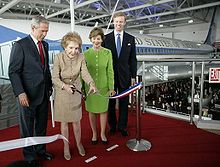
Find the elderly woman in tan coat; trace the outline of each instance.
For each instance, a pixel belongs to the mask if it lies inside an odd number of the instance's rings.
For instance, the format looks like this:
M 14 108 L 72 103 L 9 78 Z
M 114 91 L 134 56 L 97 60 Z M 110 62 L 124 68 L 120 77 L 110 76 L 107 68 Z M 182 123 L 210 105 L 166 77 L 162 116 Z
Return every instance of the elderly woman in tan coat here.
M 82 95 L 78 92 L 73 90 L 81 90 L 81 86 L 80 75 L 84 81 L 88 84 L 90 88 L 89 92 L 96 92 L 96 89 L 93 80 L 90 75 L 87 69 L 86 64 L 84 57 L 80 52 L 82 43 L 80 36 L 74 32 L 70 32 L 65 35 L 61 40 L 61 44 L 64 49 L 64 51 L 55 56 L 55 60 L 54 62 L 52 80 L 54 85 L 55 91 L 55 98 L 54 107 L 55 113 L 54 115 L 55 121 L 61 122 L 61 134 L 69 140 L 69 134 L 68 123 L 72 123 L 76 142 L 79 153 L 81 156 L 85 156 L 85 151 L 81 142 L 81 128 L 80 121 L 82 117 L 81 100 Z M 69 148 L 69 143 L 64 140 L 64 157 L 66 160 L 70 160 L 71 156 Z

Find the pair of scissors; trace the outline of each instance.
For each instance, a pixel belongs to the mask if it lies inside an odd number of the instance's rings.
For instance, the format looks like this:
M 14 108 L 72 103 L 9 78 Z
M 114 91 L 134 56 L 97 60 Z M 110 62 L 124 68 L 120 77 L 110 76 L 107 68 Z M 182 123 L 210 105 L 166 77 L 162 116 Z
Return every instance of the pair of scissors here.
M 71 85 L 74 87 L 71 87 L 71 88 L 73 92 L 72 94 L 75 94 L 73 93 L 78 92 L 80 95 L 81 93 L 81 95 L 84 101 L 85 99 L 86 101 L 86 97 L 85 94 L 76 88 L 75 85 Z

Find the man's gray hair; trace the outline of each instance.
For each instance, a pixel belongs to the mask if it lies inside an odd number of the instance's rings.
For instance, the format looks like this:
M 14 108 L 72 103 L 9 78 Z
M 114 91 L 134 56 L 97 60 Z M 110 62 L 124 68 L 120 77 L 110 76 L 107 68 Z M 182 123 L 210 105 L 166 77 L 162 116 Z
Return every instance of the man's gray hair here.
M 33 27 L 39 27 L 40 23 L 44 23 L 49 24 L 48 20 L 44 17 L 42 16 L 36 16 L 32 18 L 31 23 L 31 27 L 35 26 Z

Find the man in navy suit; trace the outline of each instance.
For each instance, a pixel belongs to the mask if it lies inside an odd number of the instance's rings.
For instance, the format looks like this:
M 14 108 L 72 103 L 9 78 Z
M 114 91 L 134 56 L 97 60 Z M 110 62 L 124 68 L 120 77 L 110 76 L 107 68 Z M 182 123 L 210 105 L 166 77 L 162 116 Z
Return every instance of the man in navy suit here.
M 111 50 L 113 58 L 113 62 L 115 87 L 115 91 L 120 93 L 129 88 L 130 86 L 135 84 L 135 81 L 137 69 L 136 49 L 135 42 L 135 38 L 129 34 L 124 31 L 124 27 L 126 23 L 126 15 L 122 12 L 114 14 L 113 19 L 114 29 L 115 30 L 105 36 L 104 44 L 103 45 L 107 48 Z M 127 126 L 128 116 L 128 110 L 129 96 L 119 99 L 119 113 L 118 122 L 117 119 L 115 110 L 116 100 L 110 100 L 109 104 L 108 117 L 108 121 L 110 128 L 110 133 L 113 134 L 116 132 L 116 127 L 121 132 L 122 136 L 128 136 L 128 131 L 126 130 Z
M 9 70 L 9 75 L 15 96 L 17 97 L 20 114 L 20 132 L 21 138 L 37 136 L 45 136 L 46 132 L 48 113 L 48 107 L 49 97 L 52 92 L 52 86 L 51 75 L 49 67 L 48 58 L 48 44 L 43 40 L 47 34 L 49 27 L 49 23 L 43 16 L 37 16 L 32 19 L 31 24 L 31 34 L 24 38 L 18 41 L 13 45 L 10 57 Z M 23 147 L 23 153 L 25 160 L 31 165 L 29 166 L 38 167 L 39 165 L 39 161 L 37 161 L 37 156 L 47 160 L 52 160 L 52 155 L 46 152 L 46 145 L 36 145 L 36 146 Z

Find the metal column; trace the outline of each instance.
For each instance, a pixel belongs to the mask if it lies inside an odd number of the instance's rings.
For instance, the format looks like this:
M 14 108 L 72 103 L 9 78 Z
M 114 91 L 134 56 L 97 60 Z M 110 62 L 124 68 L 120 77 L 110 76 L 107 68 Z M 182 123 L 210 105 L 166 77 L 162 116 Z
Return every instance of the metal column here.
M 201 81 L 200 86 L 200 94 L 199 109 L 199 120 L 200 120 L 202 116 L 202 112 L 203 100 L 203 96 L 204 82 L 204 67 L 205 65 L 203 61 L 202 63 L 201 75 L 201 79 L 200 83 Z
M 195 89 L 195 62 L 193 62 L 192 65 L 192 82 L 191 97 L 191 109 L 190 120 L 190 124 L 194 123 L 193 122 L 194 110 L 194 95 L 195 91 L 194 93 Z

